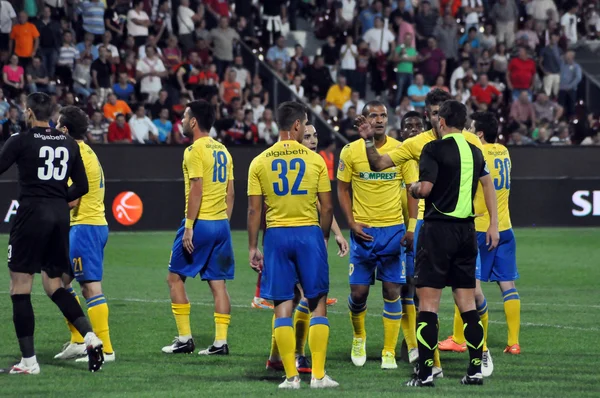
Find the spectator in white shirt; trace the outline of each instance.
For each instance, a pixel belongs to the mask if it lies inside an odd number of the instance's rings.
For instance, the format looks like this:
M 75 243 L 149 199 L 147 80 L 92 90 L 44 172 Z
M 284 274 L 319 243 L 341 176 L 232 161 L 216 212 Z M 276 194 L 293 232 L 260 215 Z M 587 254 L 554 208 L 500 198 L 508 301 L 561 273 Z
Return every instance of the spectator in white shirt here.
M 144 105 L 138 105 L 134 116 L 132 116 L 128 123 L 130 127 L 133 141 L 135 143 L 143 144 L 158 143 L 158 130 L 150 118 L 145 115 L 145 109 Z
M 144 45 L 148 36 L 148 28 L 151 24 L 150 18 L 144 10 L 144 0 L 134 0 L 134 8 L 128 11 L 127 16 L 127 28 L 128 34 L 134 37 L 136 48 Z
M 9 1 L 3 0 L 0 3 L 0 42 L 5 43 L 0 50 L 0 58 L 2 61 L 6 61 L 8 54 L 8 49 L 9 37 L 12 30 L 13 22 L 16 21 L 17 16 L 14 9 Z
M 265 109 L 263 116 L 263 120 L 259 122 L 258 127 L 258 133 L 259 139 L 269 145 L 271 145 L 277 141 L 278 136 L 279 132 L 278 127 L 276 123 L 273 119 L 273 113 L 271 109 Z
M 563 29 L 565 37 L 567 38 L 569 46 L 572 46 L 576 44 L 578 36 L 577 31 L 577 18 L 576 14 L 578 9 L 577 3 L 573 2 L 566 13 L 565 13 L 561 19 L 561 25 Z
M 296 75 L 293 80 L 293 82 L 289 87 L 292 92 L 297 95 L 299 99 L 304 99 L 304 88 L 302 85 L 302 76 L 298 75 Z
M 141 79 L 141 93 L 148 95 L 147 102 L 150 103 L 154 103 L 158 98 L 162 87 L 162 83 L 161 79 L 167 77 L 168 73 L 162 61 L 157 55 L 155 46 L 148 46 L 146 53 L 146 57 L 138 61 L 136 67 L 136 74 L 138 79 Z
M 190 3 L 189 0 L 181 0 L 177 12 L 177 21 L 179 28 L 179 41 L 183 47 L 184 53 L 194 48 L 195 44 L 194 39 L 195 23 L 203 19 L 200 14 L 196 13 L 189 7 Z
M 363 39 L 367 42 L 372 53 L 382 53 L 387 54 L 390 48 L 390 44 L 394 42 L 395 38 L 391 31 L 389 29 L 385 29 L 383 21 L 381 17 L 376 17 L 375 22 L 375 27 L 371 28 L 364 34 Z
M 338 2 L 339 5 L 337 10 L 338 22 L 341 26 L 340 27 L 344 30 L 352 26 L 353 19 L 357 14 L 357 4 L 356 0 L 342 0 Z
M 254 94 L 251 98 L 250 102 L 246 105 L 245 109 L 252 110 L 253 112 L 253 123 L 258 126 L 259 122 L 262 118 L 265 111 L 265 107 L 261 104 L 261 100 L 260 96 Z
M 347 35 L 345 44 L 340 48 L 340 55 L 341 61 L 340 65 L 341 71 L 339 72 L 347 78 L 348 84 L 353 90 L 357 90 L 356 83 L 356 60 L 358 56 L 358 50 L 357 46 L 353 43 L 353 39 L 351 35 Z
M 345 116 L 347 116 L 348 110 L 351 107 L 355 107 L 357 111 L 357 113 L 362 114 L 362 111 L 365 105 L 364 101 L 360 99 L 360 93 L 357 91 L 353 91 L 350 100 L 349 100 L 344 104 L 342 109 Z
M 479 16 L 484 10 L 483 5 L 481 0 L 462 0 L 462 7 L 464 8 L 465 20 L 466 27 L 464 28 L 467 33 L 471 27 L 479 28 Z
M 239 55 L 234 58 L 234 64 L 228 69 L 236 71 L 236 80 L 240 85 L 242 91 L 247 87 L 249 87 L 251 83 L 251 73 L 244 67 L 243 60 L 242 56 Z M 227 76 L 227 71 L 226 74 Z
M 162 51 L 158 46 L 157 40 L 156 36 L 151 34 L 147 37 L 146 43 L 138 48 L 138 59 L 142 59 L 142 58 L 146 57 L 146 48 L 150 46 L 154 47 L 160 57 L 164 56 Z

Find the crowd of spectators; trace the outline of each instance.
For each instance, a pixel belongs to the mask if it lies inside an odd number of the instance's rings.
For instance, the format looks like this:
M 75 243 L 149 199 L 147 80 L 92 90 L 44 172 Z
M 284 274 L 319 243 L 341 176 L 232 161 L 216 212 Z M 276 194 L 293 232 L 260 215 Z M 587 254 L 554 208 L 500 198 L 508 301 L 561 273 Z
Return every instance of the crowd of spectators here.
M 254 75 L 246 68 L 239 44 L 245 43 L 263 55 L 272 72 L 316 113 L 324 116 L 348 141 L 359 138 L 353 122 L 367 100 L 378 98 L 390 103 L 390 135 L 398 135 L 400 116 L 411 110 L 423 111 L 425 94 L 436 87 L 448 91 L 472 111 L 489 109 L 497 112 L 502 124 L 504 140 L 516 145 L 543 144 L 600 143 L 598 114 L 587 114 L 577 90 L 583 75 L 572 50 L 585 37 L 595 40 L 600 33 L 600 20 L 597 1 L 526 0 L 77 0 L 0 0 L 0 62 L 2 70 L 0 89 L 0 142 L 24 128 L 24 104 L 27 93 L 42 91 L 52 96 L 57 112 L 62 105 L 78 105 L 87 111 L 91 121 L 88 138 L 91 143 L 182 144 L 189 142 L 182 132 L 182 115 L 188 100 L 204 98 L 215 106 L 218 121 L 210 134 L 227 145 L 272 144 L 278 137 L 272 109 L 278 105 L 271 99 L 269 76 Z M 314 34 L 325 42 L 315 57 L 307 57 L 301 45 L 290 48 L 286 30 L 296 30 L 298 17 L 313 22 Z

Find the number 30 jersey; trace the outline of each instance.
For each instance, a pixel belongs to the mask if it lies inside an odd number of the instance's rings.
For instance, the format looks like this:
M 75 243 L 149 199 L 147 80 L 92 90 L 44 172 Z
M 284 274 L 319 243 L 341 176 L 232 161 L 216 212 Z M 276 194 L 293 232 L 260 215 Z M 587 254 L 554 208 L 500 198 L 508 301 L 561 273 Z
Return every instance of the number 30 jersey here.
M 296 141 L 291 140 L 279 141 L 255 158 L 250 165 L 248 181 L 248 196 L 264 196 L 266 207 L 266 228 L 282 227 L 318 226 L 317 193 L 331 192 L 331 186 L 325 161 L 321 156 Z
M 5 143 L 0 153 L 0 175 L 9 169 L 12 164 L 16 163 L 18 168 L 20 191 L 19 201 L 26 198 L 51 198 L 73 200 L 87 192 L 87 178 L 79 147 L 76 141 L 57 130 L 49 127 L 35 127 L 26 131 L 12 135 Z M 76 190 L 69 191 L 69 177 L 73 180 Z M 75 193 L 75 197 L 68 197 Z
M 500 144 L 484 144 L 482 150 L 485 161 L 490 171 L 490 175 L 493 181 L 496 192 L 498 213 L 498 221 L 499 231 L 504 231 L 512 228 L 509 209 L 509 200 L 511 177 L 511 159 L 507 148 Z M 486 208 L 482 190 L 478 188 L 474 202 L 476 214 L 483 214 L 483 216 L 475 218 L 475 226 L 477 232 L 485 232 L 489 227 L 489 214 Z
M 220 220 L 227 219 L 227 188 L 229 181 L 234 179 L 233 172 L 233 164 L 231 156 L 224 145 L 207 136 L 198 139 L 184 151 L 183 168 L 185 187 L 186 208 L 184 217 L 187 216 L 188 201 L 190 193 L 190 179 L 199 178 L 203 178 L 203 189 L 201 205 L 197 219 L 208 220 Z

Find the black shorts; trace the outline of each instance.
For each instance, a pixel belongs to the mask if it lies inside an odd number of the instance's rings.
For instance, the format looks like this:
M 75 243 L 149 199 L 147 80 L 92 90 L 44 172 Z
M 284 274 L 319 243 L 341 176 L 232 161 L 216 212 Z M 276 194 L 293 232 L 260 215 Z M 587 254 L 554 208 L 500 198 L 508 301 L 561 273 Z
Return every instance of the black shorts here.
M 70 214 L 68 205 L 65 200 L 50 199 L 42 200 L 23 200 L 20 204 L 10 234 L 8 250 L 8 268 L 14 272 L 32 274 L 39 273 L 43 270 L 52 278 L 61 277 L 63 273 L 68 273 L 70 268 L 69 245 Z
M 476 281 L 475 276 L 478 248 L 475 228 L 473 222 L 463 222 L 425 221 L 419 232 L 415 262 L 415 269 L 414 282 L 416 287 L 428 287 L 440 289 L 450 285 L 453 290 L 459 288 L 475 288 Z
M 9 50 L 9 46 L 10 38 L 8 33 L 0 33 L 0 51 L 7 51 Z

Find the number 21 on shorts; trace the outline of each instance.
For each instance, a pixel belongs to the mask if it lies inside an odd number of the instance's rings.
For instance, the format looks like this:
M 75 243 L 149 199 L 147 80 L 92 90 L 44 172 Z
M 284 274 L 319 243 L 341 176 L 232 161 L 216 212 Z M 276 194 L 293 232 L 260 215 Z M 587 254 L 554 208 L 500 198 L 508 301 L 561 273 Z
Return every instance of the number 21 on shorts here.
M 82 271 L 82 258 L 80 257 L 78 257 L 73 259 L 73 272 L 76 273 L 81 273 Z

